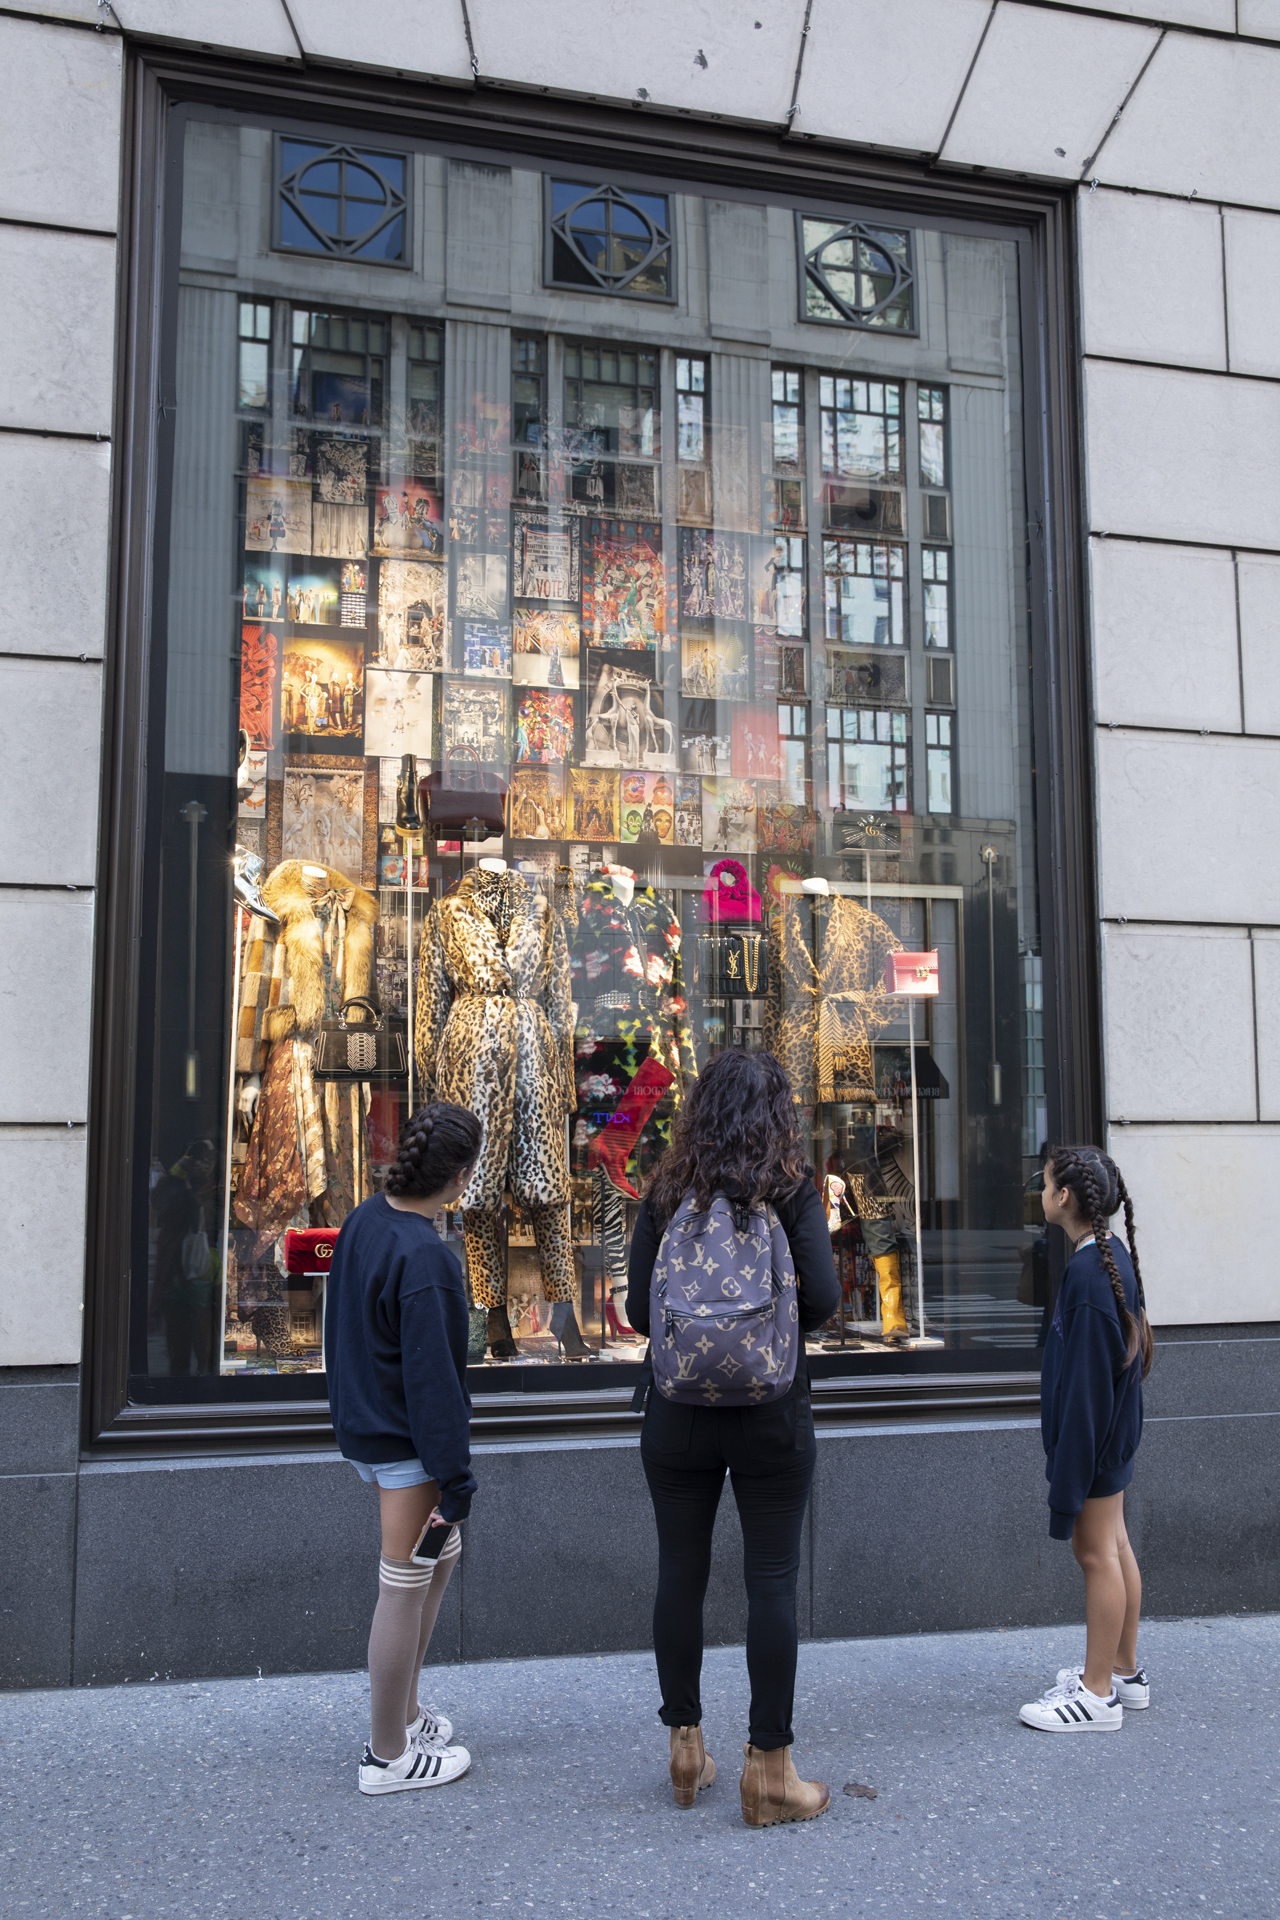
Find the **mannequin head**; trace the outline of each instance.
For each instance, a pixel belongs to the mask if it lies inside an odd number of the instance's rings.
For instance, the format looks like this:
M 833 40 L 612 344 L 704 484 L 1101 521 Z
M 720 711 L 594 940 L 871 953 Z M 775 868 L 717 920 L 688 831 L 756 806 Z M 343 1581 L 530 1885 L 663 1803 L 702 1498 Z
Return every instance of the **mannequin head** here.
M 456 1203 L 466 1185 L 480 1150 L 483 1135 L 480 1122 L 470 1111 L 452 1103 L 435 1102 L 422 1107 L 411 1117 L 402 1131 L 398 1154 L 385 1179 L 384 1192 L 392 1204 L 429 1214 Z

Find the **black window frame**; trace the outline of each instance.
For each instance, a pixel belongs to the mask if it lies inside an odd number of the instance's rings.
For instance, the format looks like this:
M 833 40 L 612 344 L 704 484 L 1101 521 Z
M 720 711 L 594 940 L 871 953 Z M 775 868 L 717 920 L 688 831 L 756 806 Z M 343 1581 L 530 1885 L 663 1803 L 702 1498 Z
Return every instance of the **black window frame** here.
M 795 214 L 796 264 L 798 317 L 801 324 L 872 333 L 883 338 L 912 339 L 920 336 L 915 230 L 912 226 L 899 227 L 888 221 L 874 221 L 857 214 L 847 216 L 842 224 L 846 232 L 829 235 L 819 247 L 807 248 L 803 222 L 816 219 L 831 220 L 831 215 L 809 208 L 797 207 Z M 906 241 L 907 264 L 904 269 L 895 264 L 895 285 L 892 293 L 873 307 L 865 319 L 852 309 L 821 279 L 821 267 L 810 265 L 812 256 L 845 236 L 876 240 L 877 233 L 887 231 L 902 233 Z M 908 294 L 911 325 L 904 327 L 877 325 L 875 316 L 884 310 L 904 285 Z M 807 291 L 810 280 L 837 310 L 836 316 L 815 315 L 807 311 Z
M 148 788 L 147 764 L 163 764 L 169 509 L 174 456 L 177 292 L 184 134 L 189 118 L 296 127 L 304 137 L 350 138 L 354 132 L 412 151 L 546 169 L 567 178 L 587 153 L 607 176 L 620 149 L 668 194 L 730 191 L 741 199 L 889 225 L 906 218 L 932 230 L 1002 235 L 1018 245 L 1023 379 L 1034 735 L 1037 748 L 1036 856 L 1040 873 L 1046 1082 L 1053 1124 L 1067 1137 L 1098 1137 L 1103 1118 L 1090 691 L 1073 189 L 1050 184 L 942 179 L 923 164 L 798 143 L 781 154 L 770 130 L 700 123 L 695 165 L 685 122 L 482 87 L 469 96 L 364 74 L 314 74 L 200 51 L 126 44 L 126 117 L 112 475 L 112 518 L 88 1129 L 82 1451 L 95 1459 L 332 1449 L 327 1402 L 264 1392 L 256 1401 L 202 1401 L 200 1380 L 185 1402 L 127 1405 L 131 1225 L 137 1184 L 149 1162 L 147 1126 L 135 1093 L 150 1068 L 154 959 L 142 934 L 156 921 L 156 882 L 143 859 L 159 788 Z M 1039 1373 L 1030 1365 L 965 1366 L 945 1351 L 917 1356 L 909 1372 L 814 1379 L 815 1414 L 821 1423 L 1035 1411 Z M 517 1369 L 499 1391 L 477 1395 L 472 1429 L 476 1440 L 635 1437 L 629 1387 L 535 1392 Z
M 273 129 L 272 172 L 271 252 L 300 258 L 350 263 L 358 268 L 377 267 L 400 271 L 414 270 L 414 234 L 413 149 L 383 142 L 358 149 L 348 136 L 327 142 L 333 156 L 351 160 L 371 171 L 367 160 L 381 157 L 403 159 L 406 185 L 385 219 L 362 239 L 363 246 L 400 216 L 403 220 L 403 255 L 395 259 L 366 256 L 327 243 L 307 214 L 299 206 L 292 209 L 321 242 L 316 248 L 300 247 L 285 240 L 282 234 L 282 212 L 288 177 L 284 172 L 283 147 L 286 140 L 312 138 L 317 145 L 326 143 L 297 129 L 288 131 Z M 328 156 L 321 154 L 306 165 L 319 164 Z
M 629 282 L 665 249 L 668 284 L 666 294 L 631 291 L 627 283 L 610 285 L 588 261 L 581 261 L 586 271 L 598 284 L 557 278 L 554 269 L 554 241 L 562 237 L 567 245 L 574 247 L 568 236 L 557 236 L 556 222 L 565 217 L 554 214 L 553 193 L 556 185 L 581 186 L 583 190 L 577 206 L 605 194 L 626 200 L 630 198 L 628 187 L 611 171 L 579 179 L 570 172 L 543 172 L 543 285 L 547 288 L 574 293 L 589 298 L 605 297 L 639 304 L 678 305 L 678 263 L 674 223 L 665 228 L 663 249 L 651 250 L 648 259 L 626 276 Z M 653 188 L 638 186 L 633 191 L 661 193 L 666 197 L 670 222 L 672 191 L 665 185 Z M 652 229 L 655 224 L 641 206 L 633 209 Z

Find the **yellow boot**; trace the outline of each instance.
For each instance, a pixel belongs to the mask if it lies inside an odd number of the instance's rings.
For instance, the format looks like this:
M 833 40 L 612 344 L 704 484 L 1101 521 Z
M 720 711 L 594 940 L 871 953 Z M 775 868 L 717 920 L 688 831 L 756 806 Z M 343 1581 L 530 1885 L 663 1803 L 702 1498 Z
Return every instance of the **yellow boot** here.
M 873 1263 L 878 1275 L 883 1337 L 888 1344 L 899 1345 L 906 1343 L 909 1331 L 903 1311 L 899 1255 L 896 1249 L 890 1253 L 874 1258 Z

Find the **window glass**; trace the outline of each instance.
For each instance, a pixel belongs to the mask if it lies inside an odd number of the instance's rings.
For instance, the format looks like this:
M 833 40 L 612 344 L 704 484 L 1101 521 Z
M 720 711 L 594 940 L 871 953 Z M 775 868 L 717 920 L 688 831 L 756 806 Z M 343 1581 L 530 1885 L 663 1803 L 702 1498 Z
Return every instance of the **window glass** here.
M 317 1397 L 327 1250 L 353 1208 L 380 1188 L 407 1111 L 430 1091 L 474 1105 L 508 1017 L 466 956 L 523 928 L 534 971 L 515 994 L 548 1042 L 526 1059 L 539 1100 L 499 1124 L 468 1208 L 439 1222 L 466 1267 L 476 1391 L 592 1388 L 632 1380 L 641 1352 L 624 1327 L 627 1250 L 642 1192 L 699 1074 L 722 1046 L 776 1051 L 833 1225 L 843 1305 L 808 1344 L 814 1376 L 990 1363 L 1035 1345 L 1041 1314 L 1017 1297 L 1037 1218 L 1028 1189 L 1054 1111 L 1037 906 L 1023 467 L 1009 395 L 1021 387 L 1014 243 L 811 217 L 779 205 L 756 285 L 744 286 L 728 202 L 446 159 L 308 141 L 254 142 L 212 120 L 191 125 L 221 165 L 188 169 L 184 257 L 227 260 L 226 207 L 238 233 L 235 274 L 175 273 L 178 410 L 155 686 L 163 689 L 163 763 L 153 764 L 147 875 L 157 904 L 137 1068 L 151 1163 L 133 1196 L 131 1391 L 137 1400 Z M 395 279 L 332 263 L 393 189 L 420 210 L 423 255 Z M 445 238 L 511 228 L 494 308 L 445 305 Z M 323 241 L 286 257 L 268 245 L 282 182 Z M 979 322 L 1006 375 L 965 386 L 952 336 Z M 935 953 L 937 991 L 910 1004 L 894 984 L 893 954 Z M 751 330 L 739 343 L 711 324 L 733 301 Z M 804 311 L 793 308 L 793 231 L 804 245 Z M 676 302 L 676 235 L 699 263 Z M 951 536 L 951 475 L 966 478 Z

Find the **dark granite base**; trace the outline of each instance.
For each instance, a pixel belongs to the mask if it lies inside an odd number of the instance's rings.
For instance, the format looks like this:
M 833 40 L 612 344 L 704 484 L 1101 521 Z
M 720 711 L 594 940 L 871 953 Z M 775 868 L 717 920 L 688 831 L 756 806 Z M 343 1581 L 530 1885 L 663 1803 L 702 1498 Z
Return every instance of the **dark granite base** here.
M 336 1455 L 87 1464 L 75 1473 L 76 1385 L 69 1369 L 36 1380 L 6 1369 L 0 1382 L 0 1521 L 8 1547 L 1 1575 L 0 1685 L 15 1687 L 361 1667 L 378 1578 L 377 1498 Z M 1049 1541 L 1039 1428 L 1030 1423 L 905 1422 L 822 1434 L 797 1598 L 802 1636 L 825 1638 L 1053 1624 L 1082 1617 L 1084 1590 L 1068 1546 Z M 474 1461 L 481 1489 L 429 1657 L 441 1661 L 600 1653 L 648 1646 L 656 1567 L 655 1527 L 636 1445 L 481 1448 Z M 1263 1328 L 1166 1331 L 1148 1387 L 1148 1425 L 1126 1509 L 1152 1615 L 1216 1614 L 1280 1608 L 1280 1338 Z M 741 1643 L 746 1633 L 740 1526 L 726 1485 L 704 1618 L 707 1644 Z

